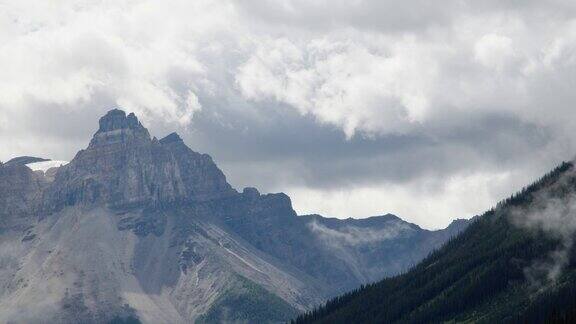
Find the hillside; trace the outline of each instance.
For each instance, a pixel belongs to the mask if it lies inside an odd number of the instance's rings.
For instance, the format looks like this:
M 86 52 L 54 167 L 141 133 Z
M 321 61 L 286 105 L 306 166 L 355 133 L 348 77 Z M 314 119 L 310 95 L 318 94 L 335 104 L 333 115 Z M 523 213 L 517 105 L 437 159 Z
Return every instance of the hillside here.
M 404 274 L 378 282 L 331 300 L 324 306 L 296 319 L 295 323 L 432 323 L 440 322 L 489 323 L 517 322 L 528 323 L 559 322 L 570 323 L 574 318 L 576 303 L 576 256 L 573 241 L 576 225 L 576 211 L 575 207 L 576 179 L 573 163 L 564 163 L 539 181 L 485 213 L 465 231 L 413 268 Z

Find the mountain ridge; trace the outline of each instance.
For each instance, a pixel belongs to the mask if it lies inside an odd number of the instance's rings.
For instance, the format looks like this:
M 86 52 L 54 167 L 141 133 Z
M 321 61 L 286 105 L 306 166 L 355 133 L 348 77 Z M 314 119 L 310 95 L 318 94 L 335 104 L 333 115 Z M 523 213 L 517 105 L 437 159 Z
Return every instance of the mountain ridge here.
M 0 322 L 37 322 L 41 318 L 63 323 L 74 322 L 95 323 L 108 322 L 116 318 L 134 318 L 147 323 L 187 323 L 197 321 L 279 322 L 288 320 L 298 313 L 312 308 L 328 298 L 375 280 L 404 271 L 457 233 L 459 229 L 427 231 L 394 217 L 377 218 L 355 221 L 325 220 L 321 217 L 299 217 L 293 209 L 290 198 L 285 193 L 263 194 L 251 186 L 238 193 L 227 181 L 224 174 L 209 155 L 193 152 L 175 132 L 159 140 L 151 136 L 135 115 L 114 108 L 100 119 L 98 129 L 89 144 L 68 163 L 57 168 L 53 176 L 33 171 L 24 165 L 0 165 L 0 265 L 0 287 Z M 267 311 L 275 308 L 282 319 Z M 246 302 L 254 306 L 246 313 Z
M 293 323 L 346 323 L 353 322 L 376 323 L 425 323 L 447 322 L 504 323 L 572 323 L 576 317 L 576 251 L 572 240 L 575 234 L 573 200 L 576 183 L 576 174 L 573 162 L 565 162 L 533 184 L 500 203 L 480 216 L 464 231 L 407 272 L 358 289 L 331 300 L 323 306 L 297 318 Z

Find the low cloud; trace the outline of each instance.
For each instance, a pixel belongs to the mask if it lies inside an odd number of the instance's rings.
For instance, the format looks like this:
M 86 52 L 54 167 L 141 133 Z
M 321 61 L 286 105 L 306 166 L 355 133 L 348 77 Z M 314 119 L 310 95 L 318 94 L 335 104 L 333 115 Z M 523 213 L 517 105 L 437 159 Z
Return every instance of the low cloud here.
M 551 252 L 524 269 L 527 278 L 534 288 L 541 289 L 556 282 L 560 277 L 564 269 L 570 261 L 570 253 L 574 246 L 574 238 L 576 234 L 576 193 L 570 192 L 571 188 L 569 184 L 575 175 L 574 170 L 570 170 L 549 188 L 536 193 L 533 200 L 529 206 L 513 210 L 511 220 L 516 226 L 535 231 L 541 231 L 549 237 L 559 241 L 558 247 Z
M 385 227 L 381 229 L 376 229 L 350 226 L 346 226 L 336 229 L 330 228 L 314 221 L 308 224 L 311 231 L 315 233 L 324 241 L 329 245 L 341 247 L 347 245 L 352 246 L 375 243 L 383 241 L 395 239 L 412 234 L 414 230 L 407 223 L 391 222 Z

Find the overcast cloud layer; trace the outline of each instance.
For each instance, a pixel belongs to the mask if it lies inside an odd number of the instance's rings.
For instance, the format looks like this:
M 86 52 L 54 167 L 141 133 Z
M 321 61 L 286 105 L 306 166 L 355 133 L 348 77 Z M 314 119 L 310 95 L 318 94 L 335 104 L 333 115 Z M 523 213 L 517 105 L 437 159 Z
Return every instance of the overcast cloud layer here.
M 193 149 L 211 154 L 236 188 L 255 186 L 265 192 L 282 191 L 289 193 L 298 212 L 343 217 L 363 217 L 391 212 L 430 229 L 445 226 L 453 219 L 479 213 L 576 153 L 576 88 L 576 3 L 572 1 L 443 1 L 335 0 L 151 1 L 57 1 L 0 0 L 0 160 L 23 154 L 70 160 L 76 151 L 85 146 L 96 127 L 99 115 L 116 106 L 136 113 L 158 138 L 176 129 Z

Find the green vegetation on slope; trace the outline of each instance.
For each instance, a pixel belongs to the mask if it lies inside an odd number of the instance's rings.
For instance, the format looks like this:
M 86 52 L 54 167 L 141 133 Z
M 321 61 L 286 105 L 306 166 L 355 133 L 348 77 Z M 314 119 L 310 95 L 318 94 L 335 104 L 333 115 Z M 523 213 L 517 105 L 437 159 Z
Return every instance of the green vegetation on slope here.
M 280 323 L 285 322 L 297 315 L 299 312 L 283 300 L 246 278 L 237 276 L 228 291 L 218 298 L 214 304 L 207 313 L 197 320 L 196 323 Z
M 573 307 L 576 303 L 576 255 L 570 245 L 562 274 L 553 280 L 548 279 L 549 274 L 544 268 L 563 245 L 559 237 L 552 237 L 539 229 L 525 229 L 512 224 L 512 214 L 521 217 L 530 210 L 538 210 L 537 197 L 543 194 L 561 200 L 575 193 L 576 183 L 572 163 L 564 163 L 539 181 L 498 205 L 495 209 L 486 212 L 461 235 L 451 240 L 441 249 L 435 252 L 407 273 L 366 286 L 330 301 L 324 306 L 296 319 L 293 323 L 420 323 L 453 322 L 497 323 L 508 322 L 560 322 L 570 320 L 574 315 Z M 529 271 L 533 268 L 541 271 Z

